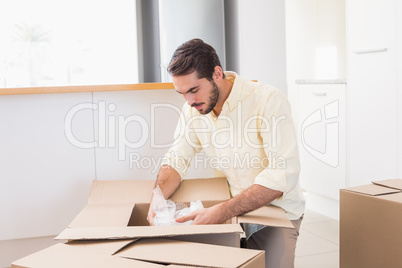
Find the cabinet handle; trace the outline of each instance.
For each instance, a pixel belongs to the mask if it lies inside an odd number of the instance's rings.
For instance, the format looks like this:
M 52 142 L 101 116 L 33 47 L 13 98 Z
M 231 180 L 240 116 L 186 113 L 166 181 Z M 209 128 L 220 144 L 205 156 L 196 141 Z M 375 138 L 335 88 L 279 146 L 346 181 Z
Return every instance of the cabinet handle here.
M 387 48 L 375 48 L 377 49 L 373 49 L 357 50 L 353 51 L 357 54 L 373 53 L 378 52 L 384 52 L 388 50 Z
M 320 93 L 314 92 L 313 95 L 319 97 L 323 97 L 327 96 L 327 93 L 323 92 L 325 93 Z

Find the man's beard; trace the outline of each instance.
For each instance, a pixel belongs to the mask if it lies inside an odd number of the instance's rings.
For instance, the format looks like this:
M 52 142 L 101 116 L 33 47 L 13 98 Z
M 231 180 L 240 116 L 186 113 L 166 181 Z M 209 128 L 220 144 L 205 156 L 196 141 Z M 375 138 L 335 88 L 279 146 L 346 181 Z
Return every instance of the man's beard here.
M 211 94 L 209 98 L 209 105 L 205 111 L 200 111 L 201 114 L 207 114 L 211 112 L 213 110 L 217 103 L 219 96 L 219 91 L 218 87 L 214 81 L 211 82 L 211 83 L 213 86 L 211 92 Z

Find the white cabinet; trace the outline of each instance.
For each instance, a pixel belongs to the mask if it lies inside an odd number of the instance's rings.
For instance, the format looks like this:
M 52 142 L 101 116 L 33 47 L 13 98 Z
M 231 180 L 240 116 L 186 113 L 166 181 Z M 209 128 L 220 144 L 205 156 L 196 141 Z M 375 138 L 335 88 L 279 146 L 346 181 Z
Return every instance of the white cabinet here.
M 402 0 L 346 0 L 346 38 L 347 86 L 342 90 L 335 91 L 329 85 L 324 87 L 316 85 L 297 85 L 297 90 L 289 91 L 296 117 L 302 168 L 300 176 L 302 187 L 307 190 L 307 207 L 332 217 L 337 217 L 336 208 L 338 208 L 338 188 L 367 184 L 374 180 L 378 180 L 402 177 L 402 25 Z M 299 51 L 288 44 L 289 60 L 298 59 L 297 64 L 289 65 L 288 76 L 294 80 L 307 77 L 299 77 L 303 72 L 303 66 L 308 65 L 301 57 L 308 54 L 308 50 L 299 46 Z M 337 119 L 328 119 L 325 109 L 334 99 L 339 99 L 339 114 Z M 295 25 L 289 23 L 288 40 L 295 41 Z M 296 1 L 289 0 L 287 6 L 294 6 Z M 306 19 L 306 14 L 302 14 L 298 17 Z M 334 137 L 339 136 L 338 144 Z M 307 27 L 307 33 L 313 29 Z M 295 50 L 300 57 L 295 57 Z M 296 12 L 293 8 L 290 15 Z
M 347 4 L 348 76 L 348 148 L 349 180 L 350 186 L 365 184 L 369 183 L 373 180 L 396 178 L 397 167 L 398 141 L 397 127 L 398 123 L 397 112 L 398 107 L 397 90 L 397 34 L 400 35 L 396 28 L 396 0 L 348 0 Z
M 299 84 L 298 140 L 300 151 L 301 167 L 300 180 L 301 186 L 309 191 L 332 198 L 339 201 L 339 189 L 346 187 L 346 88 L 346 84 Z

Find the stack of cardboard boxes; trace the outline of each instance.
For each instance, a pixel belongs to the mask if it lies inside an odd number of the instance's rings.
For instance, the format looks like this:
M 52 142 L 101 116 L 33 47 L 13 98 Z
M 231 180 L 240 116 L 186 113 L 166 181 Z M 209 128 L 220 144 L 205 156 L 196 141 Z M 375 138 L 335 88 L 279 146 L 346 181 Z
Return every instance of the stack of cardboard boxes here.
M 340 267 L 344 268 L 393 267 L 397 268 L 402 267 L 402 179 L 390 179 L 392 180 L 377 181 L 370 184 L 344 189 L 340 191 Z
M 264 251 L 244 249 L 240 248 L 240 236 L 243 231 L 239 223 L 254 223 L 277 227 L 294 228 L 281 208 L 267 206 L 241 216 L 232 219 L 224 224 L 214 225 L 186 225 L 164 226 L 149 226 L 146 219 L 152 190 L 156 181 L 133 181 L 94 181 L 88 203 L 72 222 L 56 239 L 68 240 L 68 243 L 60 243 L 28 256 L 14 262 L 12 267 L 114 267 L 156 267 L 169 265 L 209 267 L 264 267 L 265 260 Z M 195 200 L 201 200 L 205 208 L 230 199 L 229 187 L 225 178 L 213 178 L 211 179 L 199 179 L 183 180 L 178 189 L 170 199 L 175 202 L 189 203 Z

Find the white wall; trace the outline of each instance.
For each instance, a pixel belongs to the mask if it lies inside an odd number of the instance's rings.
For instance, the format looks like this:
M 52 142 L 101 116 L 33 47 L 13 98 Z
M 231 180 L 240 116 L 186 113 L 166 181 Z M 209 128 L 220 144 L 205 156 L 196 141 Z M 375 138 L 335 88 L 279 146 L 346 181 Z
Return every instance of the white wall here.
M 231 68 L 244 78 L 255 80 L 275 86 L 286 94 L 286 66 L 285 43 L 285 9 L 284 2 L 279 0 L 253 0 L 247 1 L 233 0 L 225 1 L 225 11 L 233 12 L 230 16 L 229 20 L 226 20 L 226 31 L 230 31 L 230 37 L 227 41 L 227 60 L 229 69 Z
M 96 162 L 96 171 L 97 179 L 102 180 L 129 179 L 156 179 L 161 160 L 173 141 L 173 135 L 181 110 L 185 100 L 173 89 L 169 90 L 131 91 L 111 92 L 100 92 L 94 93 L 94 103 L 105 103 L 106 107 L 104 117 L 98 110 L 94 113 L 96 141 L 100 141 L 101 135 L 105 132 L 101 129 L 106 129 L 106 138 L 105 146 L 99 146 L 95 148 Z M 195 161 L 188 172 L 186 178 L 214 177 L 214 171 L 199 165 L 195 166 Z M 116 129 L 114 138 L 110 135 L 109 130 Z M 110 112 L 109 105 L 113 105 L 117 108 Z M 202 160 L 202 151 L 197 157 Z M 99 127 L 105 121 L 105 128 Z M 115 142 L 115 147 L 111 143 Z
M 141 91 L 47 94 L 11 96 L 0 96 L 0 226 L 0 240 L 52 235 L 57 234 L 66 227 L 87 202 L 92 180 L 147 179 L 156 179 L 160 157 L 166 152 L 166 148 L 155 149 L 151 144 L 151 129 L 155 130 L 155 144 L 161 145 L 171 142 L 179 114 L 175 110 L 180 109 L 184 101 L 174 90 L 148 90 Z M 199 164 L 197 168 L 191 167 L 186 178 L 207 177 L 214 177 L 214 171 Z M 127 127 L 116 127 L 115 139 L 109 133 L 109 129 L 113 129 L 113 119 L 118 124 L 120 117 Z M 77 142 L 90 143 L 95 141 L 98 143 L 96 148 L 84 149 L 77 147 Z M 65 119 L 70 122 L 74 137 L 66 136 Z M 154 124 L 151 118 L 151 104 L 164 104 L 155 109 Z M 137 149 L 127 148 L 125 142 L 140 145 Z M 130 168 L 130 152 L 135 154 L 133 164 Z M 119 160 L 119 152 L 124 152 L 125 159 Z M 141 128 L 140 122 L 145 122 L 149 129 Z M 144 137 L 144 145 L 137 144 Z M 107 138 L 102 145 L 102 134 Z M 97 105 L 91 110 L 91 103 Z M 115 110 L 107 108 L 114 105 Z M 119 141 L 123 144 L 119 150 Z M 71 122 L 67 116 L 72 116 Z M 72 113 L 75 106 L 76 112 Z
M 55 234 L 68 223 L 85 203 L 89 192 L 91 182 L 95 177 L 93 150 L 78 149 L 70 144 L 65 137 L 64 130 L 64 119 L 69 109 L 77 104 L 91 101 L 91 93 L 74 93 L 68 94 L 5 96 L 0 96 L 0 208 L 0 240 Z M 93 118 L 90 110 L 83 110 L 78 113 L 73 125 L 75 135 L 84 141 L 91 141 L 93 137 Z

